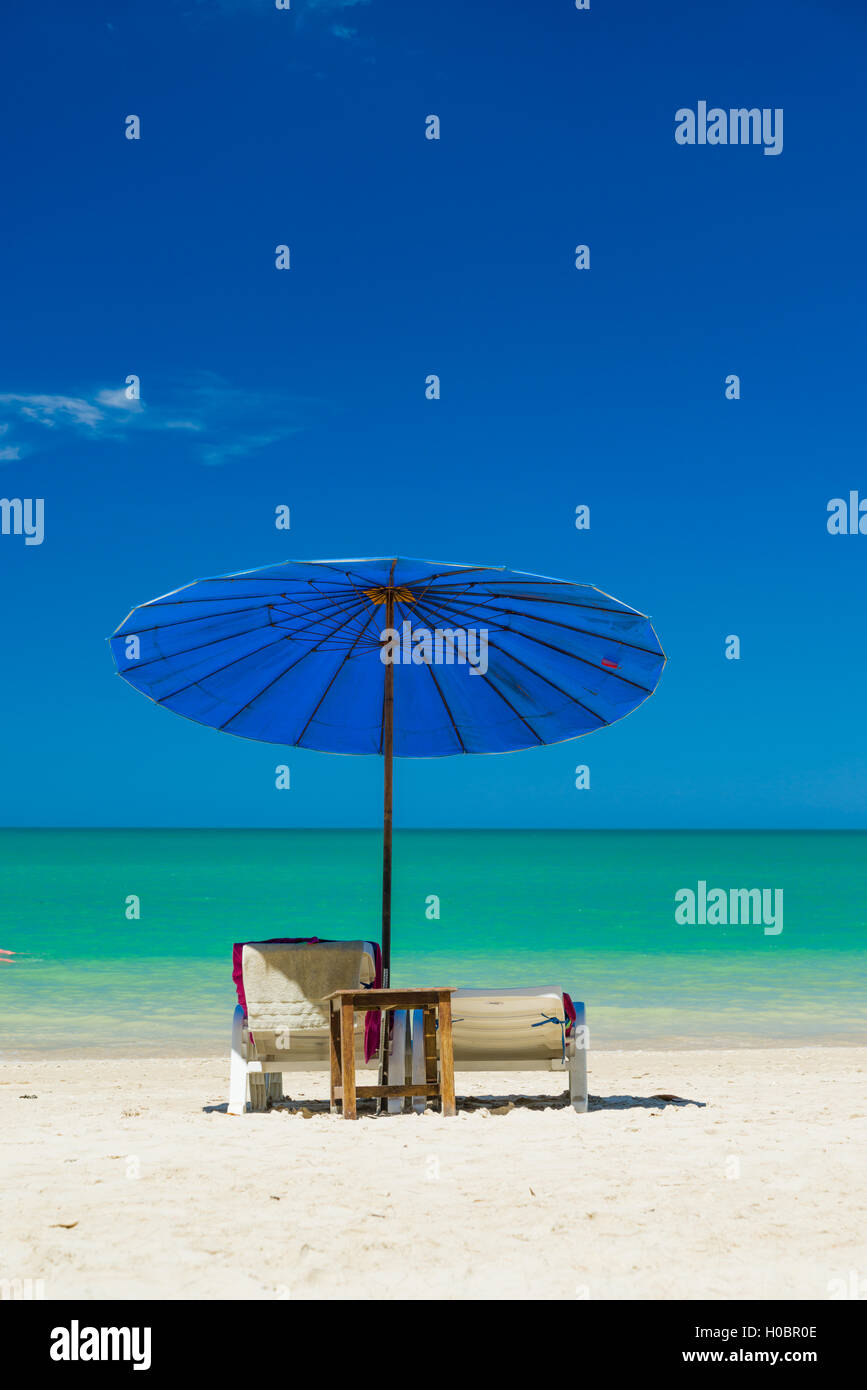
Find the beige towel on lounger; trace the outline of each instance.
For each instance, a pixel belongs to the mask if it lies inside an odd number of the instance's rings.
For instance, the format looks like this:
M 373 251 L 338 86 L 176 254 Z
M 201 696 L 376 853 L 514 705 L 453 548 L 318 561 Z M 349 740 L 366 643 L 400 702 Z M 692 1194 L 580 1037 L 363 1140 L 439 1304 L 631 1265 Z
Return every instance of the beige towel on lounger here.
M 271 1033 L 313 1029 L 327 1029 L 329 1022 L 329 1006 L 323 1003 L 325 996 L 338 989 L 359 989 L 374 979 L 374 961 L 364 941 L 347 942 L 287 943 L 246 943 L 243 948 L 242 964 L 249 1028 L 254 1035 L 259 1031 Z

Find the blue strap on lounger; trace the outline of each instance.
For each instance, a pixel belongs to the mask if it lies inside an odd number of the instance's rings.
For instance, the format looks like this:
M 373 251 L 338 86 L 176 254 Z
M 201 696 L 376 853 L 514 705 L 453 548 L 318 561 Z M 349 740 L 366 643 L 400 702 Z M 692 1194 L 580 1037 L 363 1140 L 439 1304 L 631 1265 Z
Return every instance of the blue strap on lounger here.
M 566 1027 L 569 1020 L 565 1019 L 561 1019 L 556 1016 L 543 1016 L 540 1021 L 531 1025 L 533 1029 L 549 1023 L 557 1024 L 560 1027 L 561 1035 L 562 1059 L 565 1065 L 566 1055 L 565 1045 L 566 1035 Z

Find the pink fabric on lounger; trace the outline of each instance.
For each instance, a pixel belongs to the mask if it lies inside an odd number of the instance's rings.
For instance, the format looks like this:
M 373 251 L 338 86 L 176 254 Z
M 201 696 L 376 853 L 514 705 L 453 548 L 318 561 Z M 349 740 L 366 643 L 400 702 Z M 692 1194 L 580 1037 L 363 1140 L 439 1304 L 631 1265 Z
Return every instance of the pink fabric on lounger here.
M 565 992 L 563 992 L 563 1001 L 564 1011 L 567 1021 L 565 1032 L 568 1037 L 577 1020 L 577 1013 L 571 997 Z

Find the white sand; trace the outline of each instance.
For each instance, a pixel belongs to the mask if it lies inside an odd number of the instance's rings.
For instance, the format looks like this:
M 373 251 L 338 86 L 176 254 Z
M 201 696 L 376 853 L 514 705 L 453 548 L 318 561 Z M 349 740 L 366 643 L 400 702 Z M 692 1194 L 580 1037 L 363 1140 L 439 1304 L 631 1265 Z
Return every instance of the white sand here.
M 484 1298 L 827 1298 L 867 1270 L 865 1167 L 867 1047 L 687 1052 L 601 1052 L 591 1055 L 591 1111 L 579 1116 L 563 1105 L 488 1115 L 364 1117 L 352 1124 L 327 1113 L 325 1075 L 285 1078 L 293 1098 L 315 1097 L 311 1119 L 286 1109 L 234 1118 L 225 1115 L 227 1059 L 14 1062 L 0 1066 L 0 1128 L 4 1178 L 0 1195 L 0 1279 L 43 1280 L 45 1298 Z M 458 1076 L 459 1095 L 562 1092 L 562 1079 L 539 1074 Z M 657 1092 L 676 1094 L 693 1104 L 652 1101 Z

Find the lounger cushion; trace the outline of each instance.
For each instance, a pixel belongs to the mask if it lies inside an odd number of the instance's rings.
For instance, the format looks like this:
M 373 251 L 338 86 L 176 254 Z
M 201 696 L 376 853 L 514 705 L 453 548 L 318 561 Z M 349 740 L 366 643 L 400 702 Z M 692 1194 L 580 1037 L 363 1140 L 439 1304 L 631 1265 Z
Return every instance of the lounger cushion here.
M 547 1019 L 565 1020 L 562 988 L 552 986 L 511 989 L 459 989 L 452 995 L 453 1035 L 455 1062 L 504 1059 L 531 1060 L 561 1057 L 563 1053 L 564 1031 L 559 1021 L 543 1022 Z

